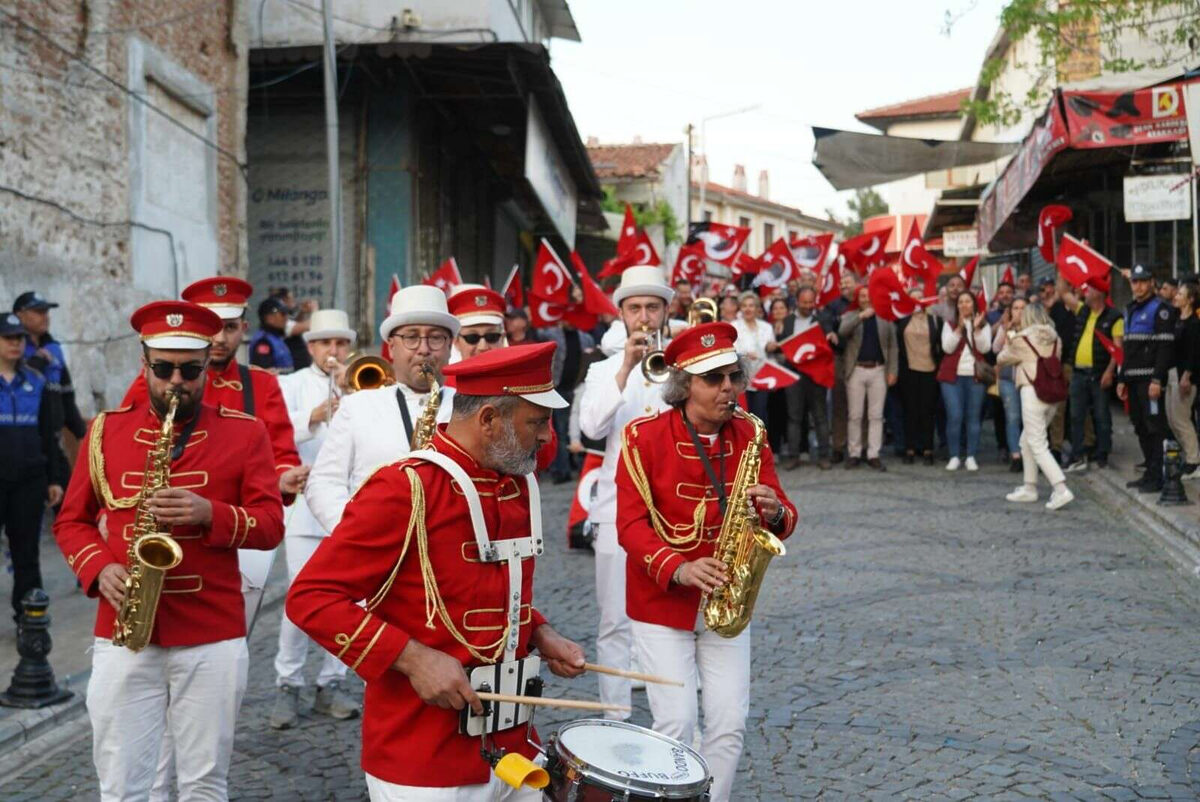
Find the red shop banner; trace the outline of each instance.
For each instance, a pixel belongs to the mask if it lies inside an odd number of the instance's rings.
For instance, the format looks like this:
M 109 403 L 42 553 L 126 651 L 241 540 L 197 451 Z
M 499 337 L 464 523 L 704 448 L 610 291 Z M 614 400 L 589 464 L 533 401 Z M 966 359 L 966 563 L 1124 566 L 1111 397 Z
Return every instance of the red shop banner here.
M 1182 87 L 1183 83 L 1173 83 L 1125 92 L 1104 92 L 1064 91 L 1063 106 L 1070 135 L 1070 148 L 1081 149 L 1115 147 L 1181 140 L 1187 138 L 1187 126 Z

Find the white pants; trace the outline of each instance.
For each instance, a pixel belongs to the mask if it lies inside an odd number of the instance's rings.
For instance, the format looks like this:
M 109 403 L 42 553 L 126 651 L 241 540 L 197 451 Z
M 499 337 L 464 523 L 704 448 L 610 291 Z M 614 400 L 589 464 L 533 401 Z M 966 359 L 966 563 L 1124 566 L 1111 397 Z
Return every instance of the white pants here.
M 538 802 L 543 798 L 540 791 L 527 787 L 514 789 L 492 774 L 488 783 L 455 787 L 427 787 L 400 785 L 386 782 L 366 773 L 366 784 L 371 802 Z
M 1171 368 L 1169 375 L 1169 379 L 1165 402 L 1165 409 L 1170 429 L 1179 443 L 1186 463 L 1193 464 L 1200 464 L 1200 441 L 1195 427 L 1192 422 L 1192 408 L 1196 395 L 1196 386 L 1192 384 L 1187 393 L 1183 393 L 1180 388 L 1177 368 Z
M 303 670 L 311 641 L 306 634 L 284 615 L 281 619 L 275 668 L 277 675 L 277 685 L 304 686 Z M 319 535 L 288 535 L 284 542 L 289 585 L 325 538 Z M 330 652 L 320 649 L 323 655 L 316 685 L 323 687 L 334 681 L 340 680 L 347 674 L 347 666 Z
M 1045 403 L 1038 398 L 1035 389 L 1031 386 L 1027 385 L 1019 388 L 1023 429 L 1019 440 L 1023 467 L 1023 480 L 1026 485 L 1036 488 L 1039 467 L 1052 486 L 1065 482 L 1064 473 L 1050 450 L 1047 431 L 1048 427 L 1055 416 L 1058 405 Z
M 729 799 L 742 749 L 749 703 L 750 661 L 750 626 L 735 638 L 725 638 L 703 628 L 703 619 L 698 617 L 696 630 L 688 631 L 635 621 L 631 622 L 634 645 L 642 670 L 684 681 L 684 687 L 647 683 L 647 693 L 653 719 L 653 729 L 690 747 L 698 725 L 697 676 L 705 689 L 701 698 L 704 716 L 703 738 L 700 750 L 713 776 L 711 802 L 725 802 Z
M 884 366 L 869 368 L 856 366 L 845 384 L 848 402 L 848 456 L 869 459 L 878 459 L 882 447 L 884 415 L 887 391 L 887 384 Z M 862 444 L 862 423 L 865 401 L 867 409 L 868 425 L 868 440 L 865 455 Z
M 630 621 L 626 613 L 626 551 L 618 544 L 615 523 L 600 523 L 598 527 L 595 549 L 596 592 L 599 611 L 599 620 L 596 647 L 597 662 L 602 665 L 630 670 L 632 647 Z M 598 673 L 599 695 L 601 703 L 627 706 L 631 705 L 631 680 Z M 631 714 L 606 710 L 605 719 L 627 720 Z
M 95 643 L 86 703 L 93 730 L 93 757 L 100 783 L 101 800 L 146 800 L 155 779 L 162 739 L 168 730 L 175 745 L 179 800 L 227 800 L 227 776 L 231 758 L 237 714 L 247 682 L 248 652 L 244 637 L 189 647 L 162 647 L 151 645 L 137 653 L 98 638 Z

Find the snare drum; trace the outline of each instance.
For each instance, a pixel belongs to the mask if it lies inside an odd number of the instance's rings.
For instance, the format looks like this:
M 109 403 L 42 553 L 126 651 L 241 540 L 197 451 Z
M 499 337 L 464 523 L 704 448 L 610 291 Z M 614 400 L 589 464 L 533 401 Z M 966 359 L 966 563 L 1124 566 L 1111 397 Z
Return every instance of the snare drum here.
M 545 792 L 546 798 L 555 802 L 605 802 L 633 800 L 707 800 L 711 778 L 707 765 L 701 756 L 680 742 L 642 727 L 623 722 L 587 719 L 569 723 L 561 727 L 547 745 L 547 768 L 552 782 Z

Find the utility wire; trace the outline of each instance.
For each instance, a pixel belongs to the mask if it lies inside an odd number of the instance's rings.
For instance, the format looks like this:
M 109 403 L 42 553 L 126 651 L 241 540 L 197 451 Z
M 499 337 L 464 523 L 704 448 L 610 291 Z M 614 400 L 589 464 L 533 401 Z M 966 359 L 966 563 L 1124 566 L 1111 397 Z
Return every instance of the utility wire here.
M 151 30 L 170 25 L 182 20 L 198 16 L 216 7 L 225 5 L 228 0 L 205 0 L 187 11 L 157 20 L 138 25 L 134 25 L 124 28 L 113 28 L 89 30 L 71 26 L 50 29 L 55 32 L 77 35 L 83 34 L 87 36 L 117 36 Z

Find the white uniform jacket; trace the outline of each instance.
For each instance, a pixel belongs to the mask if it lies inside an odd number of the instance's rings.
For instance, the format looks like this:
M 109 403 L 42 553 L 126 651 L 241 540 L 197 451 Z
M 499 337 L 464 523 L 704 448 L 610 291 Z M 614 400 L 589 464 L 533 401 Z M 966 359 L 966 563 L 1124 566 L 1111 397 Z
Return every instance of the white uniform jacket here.
M 667 408 L 662 399 L 662 385 L 647 381 L 637 365 L 630 372 L 623 392 L 618 391 L 616 377 L 624 361 L 624 351 L 620 350 L 606 359 L 592 365 L 587 374 L 580 399 L 579 426 L 584 435 L 596 439 L 607 438 L 605 454 L 597 482 L 597 495 L 588 512 L 590 520 L 599 524 L 616 524 L 616 497 L 615 474 L 621 455 L 621 433 L 626 424 L 633 419 Z
M 329 376 L 320 370 L 314 363 L 307 367 L 279 378 L 279 383 L 293 429 L 296 447 L 303 465 L 313 465 L 329 430 L 329 424 L 322 421 L 310 426 L 309 422 L 312 410 L 329 399 Z M 314 516 L 303 499 L 298 499 L 293 509 L 285 511 L 286 535 L 326 536 L 329 532 Z
M 316 520 L 328 531 L 332 531 L 340 520 L 346 503 L 366 478 L 378 467 L 397 461 L 409 452 L 409 443 L 397 399 L 397 391 L 404 398 L 413 426 L 418 422 L 428 400 L 428 393 L 418 394 L 405 385 L 394 385 L 356 392 L 343 398 L 326 435 L 306 484 L 305 499 Z M 453 389 L 443 387 L 437 422 L 448 422 L 452 412 Z

